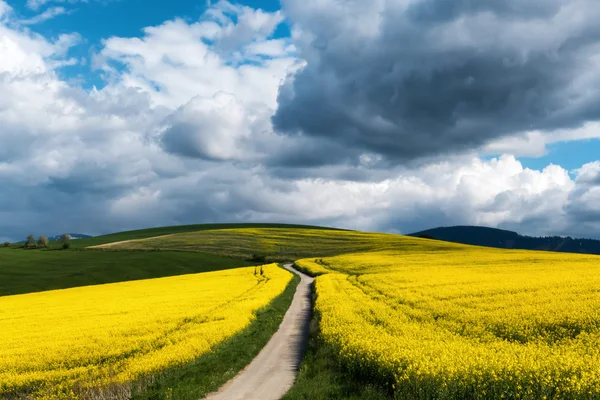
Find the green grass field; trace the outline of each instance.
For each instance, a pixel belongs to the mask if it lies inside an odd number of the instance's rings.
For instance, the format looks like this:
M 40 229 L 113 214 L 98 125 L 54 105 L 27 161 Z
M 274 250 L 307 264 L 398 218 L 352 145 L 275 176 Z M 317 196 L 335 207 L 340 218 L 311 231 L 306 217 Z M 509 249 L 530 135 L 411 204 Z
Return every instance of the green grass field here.
M 32 250 L 0 248 L 0 296 L 107 283 L 169 276 L 226 269 L 251 265 L 248 261 L 204 253 L 168 252 L 110 252 L 59 250 Z
M 255 264 L 247 261 L 254 253 L 261 253 L 264 247 L 247 242 L 239 232 L 239 227 L 282 229 L 289 232 L 315 227 L 297 225 L 275 224 L 206 224 L 164 227 L 123 232 L 86 239 L 73 240 L 71 250 L 59 250 L 59 243 L 50 242 L 50 249 L 35 249 L 29 250 L 15 247 L 5 248 L 0 246 L 0 296 L 80 286 L 212 271 L 245 266 Z M 85 247 L 126 240 L 144 239 L 149 237 L 174 234 L 173 237 L 152 239 L 149 243 L 158 244 L 162 251 L 156 252 L 153 246 L 138 246 L 136 241 L 130 246 L 117 246 L 111 249 L 123 251 L 86 251 Z M 270 251 L 268 255 L 276 255 L 273 259 L 293 259 L 293 252 L 286 252 L 287 247 L 274 251 Z M 207 237 L 213 237 L 217 240 L 210 246 L 206 243 L 202 246 L 184 244 L 185 241 L 203 240 Z M 318 232 L 344 232 L 333 228 L 318 228 Z M 294 246 L 296 254 L 303 254 L 301 242 Z M 241 247 L 245 251 L 236 251 Z

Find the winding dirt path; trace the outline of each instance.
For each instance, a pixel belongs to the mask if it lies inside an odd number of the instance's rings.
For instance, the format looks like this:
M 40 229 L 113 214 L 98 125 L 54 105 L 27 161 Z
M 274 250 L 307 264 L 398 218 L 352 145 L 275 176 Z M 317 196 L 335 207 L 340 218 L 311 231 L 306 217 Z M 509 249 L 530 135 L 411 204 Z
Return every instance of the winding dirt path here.
M 311 288 L 312 278 L 292 268 L 292 264 L 285 264 L 285 268 L 301 277 L 291 304 L 278 330 L 261 351 L 248 366 L 235 377 L 220 388 L 218 392 L 208 395 L 205 400 L 278 400 L 291 388 L 294 383 L 307 342 L 311 315 Z
M 145 238 L 134 239 L 112 242 L 111 242 L 103 244 L 90 246 L 86 247 L 90 249 L 99 248 L 107 248 L 116 246 L 132 242 L 141 242 L 155 239 L 168 237 L 173 236 L 179 234 L 177 233 L 175 234 L 169 234 L 156 236 Z

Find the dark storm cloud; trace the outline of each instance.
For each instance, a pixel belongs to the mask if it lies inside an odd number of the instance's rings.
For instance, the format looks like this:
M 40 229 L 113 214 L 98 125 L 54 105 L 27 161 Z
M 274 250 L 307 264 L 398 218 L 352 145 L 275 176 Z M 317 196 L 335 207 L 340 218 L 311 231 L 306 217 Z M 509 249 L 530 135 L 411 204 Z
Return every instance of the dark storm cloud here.
M 332 165 L 339 164 L 344 164 L 348 165 L 354 161 L 352 156 L 357 156 L 359 153 L 350 148 L 347 152 L 340 152 L 338 144 L 328 138 L 294 138 L 296 139 L 283 142 L 279 147 L 271 147 L 272 153 L 264 160 L 266 165 L 271 168 L 290 167 L 305 169 L 303 168 L 319 167 L 328 164 Z
M 516 15 L 526 18 L 538 17 L 547 18 L 551 18 L 556 12 L 559 7 L 564 3 L 563 0 L 532 0 L 528 1 L 516 0 L 499 1 L 481 0 L 445 0 L 441 1 L 437 0 L 426 0 L 416 4 L 408 8 L 407 13 L 412 20 L 423 22 L 432 22 L 437 23 L 454 19 L 462 14 L 490 11 L 498 15 L 514 17 Z
M 196 128 L 193 124 L 178 123 L 180 124 L 175 124 L 166 129 L 161 138 L 160 144 L 164 150 L 170 153 L 187 157 L 208 160 L 218 160 L 218 158 L 210 156 L 199 144 L 194 141 Z
M 543 130 L 578 126 L 587 121 L 600 119 L 600 74 L 596 68 L 600 50 L 600 9 L 596 1 L 586 0 L 572 2 L 515 0 L 505 2 L 465 0 L 415 1 L 404 9 L 399 2 L 372 2 L 370 8 L 354 0 L 340 4 L 332 1 L 322 3 L 286 0 L 283 6 L 302 32 L 298 45 L 307 62 L 306 67 L 281 88 L 278 99 L 279 108 L 273 120 L 276 131 L 290 136 L 320 138 L 336 143 L 338 153 L 353 157 L 360 151 L 375 152 L 394 162 L 403 162 L 434 155 L 446 155 L 481 146 L 493 139 L 531 129 Z M 310 158 L 311 165 L 319 155 L 321 164 L 329 162 L 327 154 L 313 153 Z M 349 15 L 361 15 L 345 22 L 340 8 Z M 299 163 L 291 159 L 291 166 Z
M 569 195 L 568 201 L 565 206 L 565 211 L 568 215 L 568 219 L 575 229 L 582 228 L 588 224 L 600 224 L 600 182 L 591 182 L 589 181 L 582 184 L 578 184 L 575 188 Z

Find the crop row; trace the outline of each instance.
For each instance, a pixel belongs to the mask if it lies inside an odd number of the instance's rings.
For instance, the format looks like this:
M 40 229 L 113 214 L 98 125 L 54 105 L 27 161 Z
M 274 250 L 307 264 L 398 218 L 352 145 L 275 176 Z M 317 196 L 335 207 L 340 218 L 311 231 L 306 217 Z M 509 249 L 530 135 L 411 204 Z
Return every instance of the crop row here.
M 258 268 L 253 267 L 173 277 L 76 288 L 13 296 L 0 297 L 0 397 L 79 398 L 87 390 L 119 385 L 126 389 L 131 383 L 160 372 L 167 368 L 187 363 L 210 351 L 213 347 L 244 329 L 255 317 L 255 312 L 269 303 L 283 291 L 293 276 L 289 273 L 273 264 Z
M 352 254 L 322 259 L 301 260 L 298 266 L 319 276 L 316 280 L 316 307 L 322 339 L 338 353 L 343 366 L 356 376 L 385 385 L 397 398 L 420 399 L 498 399 L 502 398 L 531 399 L 557 398 L 574 399 L 600 398 L 600 278 L 598 257 L 521 251 L 512 252 L 465 247 L 463 251 L 429 252 L 424 248 L 411 251 Z

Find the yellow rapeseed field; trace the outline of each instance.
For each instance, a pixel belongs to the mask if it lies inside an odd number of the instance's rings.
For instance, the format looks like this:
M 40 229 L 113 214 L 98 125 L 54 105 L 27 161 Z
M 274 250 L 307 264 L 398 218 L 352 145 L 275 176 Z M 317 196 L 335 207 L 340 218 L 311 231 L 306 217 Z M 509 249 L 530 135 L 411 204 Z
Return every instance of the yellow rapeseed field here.
M 244 228 L 240 229 L 227 229 L 207 230 L 143 239 L 110 243 L 98 246 L 97 248 L 117 250 L 174 250 L 197 251 L 241 258 L 247 258 L 255 254 L 261 254 L 267 256 L 269 260 L 292 260 L 315 256 L 332 256 L 340 254 L 379 250 L 387 250 L 407 246 L 407 240 L 402 236 L 390 234 L 335 230 L 297 228 L 293 229 L 285 228 Z M 444 243 L 441 247 L 448 247 Z
M 316 281 L 316 309 L 319 316 L 322 339 L 337 351 L 343 364 L 355 374 L 386 384 L 398 399 L 600 399 L 600 257 L 594 256 L 524 251 L 510 251 L 457 245 L 453 248 L 431 251 L 435 241 L 409 239 L 410 245 L 403 250 L 345 255 L 329 258 L 300 260 L 298 266 L 319 275 Z
M 173 366 L 184 364 L 210 351 L 212 347 L 244 329 L 254 318 L 254 312 L 268 304 L 283 291 L 292 278 L 292 274 L 272 264 L 262 267 L 253 267 L 164 278 L 76 288 L 13 296 L 0 297 L 0 398 L 19 398 L 25 396 L 44 399 L 78 398 L 86 388 L 129 383 Z

